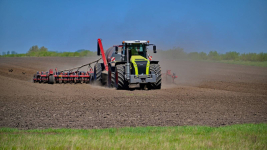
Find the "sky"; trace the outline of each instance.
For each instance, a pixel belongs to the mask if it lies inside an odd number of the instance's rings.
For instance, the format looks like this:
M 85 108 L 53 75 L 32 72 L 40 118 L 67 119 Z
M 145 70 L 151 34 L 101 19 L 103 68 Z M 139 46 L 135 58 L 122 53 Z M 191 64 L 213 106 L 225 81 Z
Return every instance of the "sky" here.
M 148 40 L 152 43 L 157 45 L 157 49 L 165 50 L 176 47 L 181 47 L 187 52 L 207 52 L 216 50 L 220 53 L 235 51 L 242 53 L 258 52 L 267 52 L 267 0 L 166 0 L 162 1 L 152 0 L 117 0 L 103 0 L 99 1 L 95 0 L 17 0 L 0 0 L 0 53 L 8 51 L 15 51 L 19 53 L 26 53 L 32 45 L 45 46 L 48 50 L 61 52 L 66 51 L 73 52 L 82 49 L 86 49 L 96 51 L 97 45 L 97 38 L 101 38 L 105 49 L 118 44 L 125 40 Z

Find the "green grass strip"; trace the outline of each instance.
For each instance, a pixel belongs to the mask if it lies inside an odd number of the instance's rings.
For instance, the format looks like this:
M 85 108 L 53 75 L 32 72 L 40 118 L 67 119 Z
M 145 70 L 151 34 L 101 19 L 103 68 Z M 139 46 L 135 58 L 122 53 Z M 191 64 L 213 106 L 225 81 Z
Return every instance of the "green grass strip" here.
M 164 127 L 137 127 L 133 128 L 129 127 L 121 128 L 95 129 L 90 129 L 86 130 L 82 129 L 48 129 L 40 130 L 36 129 L 32 130 L 21 130 L 10 128 L 0 128 L 0 149 L 267 149 L 267 124 L 243 124 L 241 125 L 236 125 L 220 127 L 192 126 Z

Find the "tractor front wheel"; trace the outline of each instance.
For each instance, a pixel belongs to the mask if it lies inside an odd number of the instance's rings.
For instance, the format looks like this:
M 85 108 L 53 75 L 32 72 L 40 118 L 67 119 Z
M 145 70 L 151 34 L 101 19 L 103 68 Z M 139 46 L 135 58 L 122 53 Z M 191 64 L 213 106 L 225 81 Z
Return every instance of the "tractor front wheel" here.
M 155 83 L 151 83 L 150 85 L 150 89 L 161 89 L 161 80 L 162 82 L 161 75 L 161 68 L 159 64 L 151 64 L 150 67 L 150 72 L 154 72 L 157 77 L 156 78 L 156 82 Z
M 112 88 L 112 74 L 111 67 L 109 65 L 108 72 L 108 78 L 107 87 Z

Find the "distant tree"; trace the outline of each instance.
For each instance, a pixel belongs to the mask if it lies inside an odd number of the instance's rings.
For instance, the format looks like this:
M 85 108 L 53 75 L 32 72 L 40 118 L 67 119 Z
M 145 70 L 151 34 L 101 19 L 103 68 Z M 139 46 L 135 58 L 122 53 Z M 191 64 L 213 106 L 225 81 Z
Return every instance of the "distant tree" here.
M 208 55 L 209 59 L 214 60 L 220 60 L 220 57 L 217 51 L 210 51 Z
M 187 54 L 188 58 L 191 59 L 196 60 L 200 58 L 199 53 L 197 52 L 189 52 L 191 53 Z
M 33 46 L 29 49 L 28 53 L 37 52 L 39 51 L 39 49 L 37 45 Z
M 264 53 L 262 52 L 257 55 L 257 60 L 260 61 L 267 61 L 267 53 Z
M 45 47 L 43 46 L 38 50 L 42 52 L 47 52 L 49 50 Z
M 257 61 L 257 53 L 243 53 L 245 54 L 241 54 L 240 59 L 244 61 Z
M 11 51 L 11 54 L 16 55 L 17 53 L 15 51 Z
M 178 47 L 174 47 L 174 48 L 164 51 L 161 51 L 166 58 L 178 59 L 182 59 L 186 57 L 187 54 L 184 52 L 183 48 Z
M 223 55 L 222 56 L 224 60 L 238 60 L 239 59 L 239 55 L 241 55 L 237 52 L 231 51 L 233 52 L 228 52 Z
M 6 56 L 6 52 L 2 52 L 3 57 L 5 54 Z
M 10 51 L 7 51 L 7 55 L 11 54 L 10 53 Z
M 204 60 L 206 60 L 208 57 L 206 53 L 204 52 L 200 52 L 199 54 L 201 59 Z

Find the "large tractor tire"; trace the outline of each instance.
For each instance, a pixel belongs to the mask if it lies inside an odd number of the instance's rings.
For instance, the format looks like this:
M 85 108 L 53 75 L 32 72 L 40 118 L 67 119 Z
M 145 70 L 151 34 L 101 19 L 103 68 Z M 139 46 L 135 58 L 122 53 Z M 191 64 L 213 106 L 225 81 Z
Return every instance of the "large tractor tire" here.
M 112 72 L 111 75 L 111 87 L 114 87 L 115 85 L 115 72 Z
M 111 77 L 112 79 L 111 74 L 112 74 L 111 67 L 109 65 L 108 72 L 108 76 L 107 83 L 107 87 L 112 88 L 111 86 L 111 82 L 112 81 Z
M 55 79 L 54 75 L 49 75 L 48 82 L 50 84 L 54 84 L 55 80 Z
M 128 89 L 129 85 L 128 87 L 128 83 L 125 79 L 125 65 L 121 64 L 122 65 L 117 65 L 115 69 L 115 86 L 117 90 L 122 89 Z
M 155 83 L 151 83 L 150 86 L 151 89 L 161 89 L 161 80 L 162 82 L 161 73 L 161 68 L 159 64 L 151 64 L 150 67 L 150 72 L 154 72 L 156 75 L 157 76 L 156 81 Z
M 114 70 L 112 73 L 112 69 L 109 65 L 108 76 L 108 84 L 106 85 L 110 88 L 113 88 L 114 87 L 115 75 Z
M 101 77 L 102 68 L 100 63 L 96 63 L 94 67 L 94 83 L 95 83 L 100 85 L 102 80 Z

